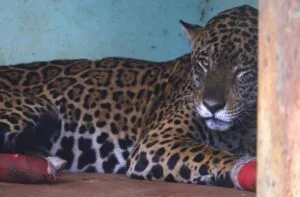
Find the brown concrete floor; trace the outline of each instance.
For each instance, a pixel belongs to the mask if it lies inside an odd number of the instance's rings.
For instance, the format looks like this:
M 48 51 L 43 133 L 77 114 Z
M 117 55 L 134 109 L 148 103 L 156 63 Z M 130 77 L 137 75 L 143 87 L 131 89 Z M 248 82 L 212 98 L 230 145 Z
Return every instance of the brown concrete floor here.
M 51 185 L 26 185 L 20 184 L 0 183 L 0 197 L 57 197 L 61 196 L 68 197 L 195 197 L 255 197 L 255 193 L 248 192 L 231 189 L 209 186 L 204 186 L 184 184 L 167 183 L 154 181 L 143 181 L 130 179 L 122 175 L 94 174 L 74 174 L 64 173 L 59 176 L 58 183 Z

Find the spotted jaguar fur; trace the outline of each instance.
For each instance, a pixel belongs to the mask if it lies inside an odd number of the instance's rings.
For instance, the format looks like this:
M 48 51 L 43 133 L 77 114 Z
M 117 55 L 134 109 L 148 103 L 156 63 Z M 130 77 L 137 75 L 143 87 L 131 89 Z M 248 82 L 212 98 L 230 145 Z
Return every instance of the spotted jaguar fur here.
M 66 170 L 75 171 L 117 173 L 125 173 L 131 177 L 140 179 L 161 180 L 174 182 L 233 186 L 229 174 L 239 157 L 248 154 L 255 154 L 256 129 L 257 59 L 257 10 L 249 6 L 240 6 L 220 13 L 214 17 L 203 27 L 181 22 L 193 47 L 192 53 L 167 62 L 155 62 L 125 58 L 106 58 L 95 61 L 82 59 L 78 60 L 59 60 L 44 62 L 38 62 L 0 67 L 0 152 L 10 152 L 27 154 L 36 153 L 55 155 L 67 160 Z

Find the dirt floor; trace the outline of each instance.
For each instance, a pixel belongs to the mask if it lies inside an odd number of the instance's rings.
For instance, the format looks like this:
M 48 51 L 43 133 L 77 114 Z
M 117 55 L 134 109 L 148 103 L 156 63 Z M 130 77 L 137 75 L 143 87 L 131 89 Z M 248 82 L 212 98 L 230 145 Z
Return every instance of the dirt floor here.
M 28 185 L 18 184 L 0 183 L 0 197 L 57 197 L 61 196 L 68 197 L 194 197 L 255 197 L 255 193 L 217 187 L 182 184 L 168 183 L 152 181 L 143 181 L 130 179 L 122 175 L 94 174 L 74 174 L 64 173 L 59 176 L 59 180 L 56 184 L 50 185 Z

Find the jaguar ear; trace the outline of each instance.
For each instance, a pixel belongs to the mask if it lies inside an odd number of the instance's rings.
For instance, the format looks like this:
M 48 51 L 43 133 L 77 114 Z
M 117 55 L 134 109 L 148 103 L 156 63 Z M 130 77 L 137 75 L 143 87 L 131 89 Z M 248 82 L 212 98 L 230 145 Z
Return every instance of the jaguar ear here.
M 205 31 L 203 26 L 198 25 L 190 24 L 182 20 L 179 20 L 179 22 L 180 22 L 183 29 L 188 39 L 193 43 L 194 43 L 194 42 L 197 38 L 197 37 L 201 36 L 201 34 Z

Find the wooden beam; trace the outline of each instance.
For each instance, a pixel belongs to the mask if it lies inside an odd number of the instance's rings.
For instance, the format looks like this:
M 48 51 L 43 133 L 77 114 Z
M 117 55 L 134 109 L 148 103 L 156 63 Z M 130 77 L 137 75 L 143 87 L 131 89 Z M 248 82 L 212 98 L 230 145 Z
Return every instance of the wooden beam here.
M 300 0 L 260 0 L 259 35 L 259 76 L 258 121 L 258 172 L 257 197 L 300 197 Z

